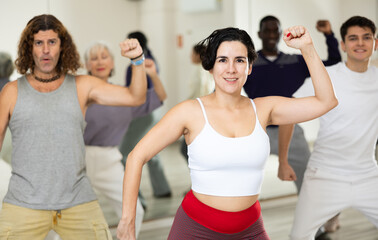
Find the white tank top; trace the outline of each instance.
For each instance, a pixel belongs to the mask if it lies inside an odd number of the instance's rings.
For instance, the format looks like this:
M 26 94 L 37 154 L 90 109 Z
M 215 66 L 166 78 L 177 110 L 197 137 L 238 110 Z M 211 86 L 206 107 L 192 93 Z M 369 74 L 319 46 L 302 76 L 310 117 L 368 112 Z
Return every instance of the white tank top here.
M 248 196 L 255 195 L 260 193 L 263 177 L 265 164 L 270 152 L 269 138 L 259 122 L 255 105 L 251 98 L 251 102 L 256 116 L 256 122 L 254 130 L 250 135 L 236 138 L 225 137 L 214 130 L 207 119 L 206 112 L 201 100 L 197 98 L 201 106 L 205 120 L 205 125 L 198 135 L 188 147 L 189 166 L 192 184 L 192 190 L 198 193 L 216 196 Z

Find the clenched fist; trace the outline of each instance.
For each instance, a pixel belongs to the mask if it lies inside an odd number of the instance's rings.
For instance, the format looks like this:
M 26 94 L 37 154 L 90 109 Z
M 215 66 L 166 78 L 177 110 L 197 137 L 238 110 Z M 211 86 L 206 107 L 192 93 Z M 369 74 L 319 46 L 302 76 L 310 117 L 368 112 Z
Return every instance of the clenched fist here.
M 120 43 L 121 53 L 122 56 L 132 59 L 137 57 L 140 56 L 143 52 L 143 50 L 140 45 L 137 39 L 127 39 Z
M 283 39 L 285 42 L 287 46 L 297 49 L 301 49 L 307 46 L 312 45 L 312 40 L 310 35 L 308 31 L 305 27 L 301 26 L 294 26 L 284 30 L 283 34 Z

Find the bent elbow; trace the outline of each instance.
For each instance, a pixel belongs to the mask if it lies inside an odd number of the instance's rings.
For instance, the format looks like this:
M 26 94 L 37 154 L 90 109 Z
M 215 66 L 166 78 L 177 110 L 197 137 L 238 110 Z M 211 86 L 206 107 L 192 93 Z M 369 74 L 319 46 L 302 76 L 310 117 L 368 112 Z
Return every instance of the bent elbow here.
M 162 102 L 167 99 L 167 94 L 164 94 L 164 95 L 160 97 L 160 101 Z
M 335 108 L 338 104 L 339 103 L 337 98 L 335 97 L 334 97 L 332 102 L 331 105 L 331 109 Z
M 327 112 L 335 108 L 338 104 L 338 99 L 335 97 L 334 97 L 328 102 L 327 107 L 326 113 Z
M 126 164 L 132 165 L 136 165 L 142 168 L 146 163 L 149 160 L 145 160 L 144 156 L 134 148 L 128 155 L 127 157 Z
M 138 99 L 137 101 L 138 105 L 141 105 L 145 103 L 147 98 L 146 99 L 146 95 L 144 95 L 144 96 Z
M 146 99 L 146 95 L 144 95 L 142 96 L 136 97 L 134 98 L 132 106 L 135 106 L 133 107 L 139 106 L 145 103 L 147 98 Z

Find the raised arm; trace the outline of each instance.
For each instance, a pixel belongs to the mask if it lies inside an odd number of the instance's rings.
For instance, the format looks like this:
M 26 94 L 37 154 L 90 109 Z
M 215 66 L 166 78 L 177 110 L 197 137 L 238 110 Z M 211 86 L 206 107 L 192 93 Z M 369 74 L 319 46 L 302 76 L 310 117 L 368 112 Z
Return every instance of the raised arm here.
M 137 106 L 142 104 L 145 102 L 146 98 L 147 85 L 145 68 L 142 54 L 143 52 L 141 47 L 136 39 L 127 39 L 120 44 L 122 56 L 132 59 L 137 64 L 132 66 L 132 70 L 133 72 L 131 84 L 128 88 L 110 84 L 90 76 L 80 76 L 76 78 L 81 82 L 85 82 L 80 86 L 84 86 L 84 90 L 87 94 L 88 98 L 87 102 L 88 104 L 93 102 L 104 105 L 133 106 Z
M 155 91 L 161 102 L 165 100 L 167 97 L 167 95 L 163 85 L 157 72 L 155 62 L 151 59 L 146 59 L 145 62 L 146 72 L 149 77 L 150 77 L 153 84 L 154 91 Z
M 135 147 L 128 156 L 126 163 L 123 190 L 123 200 L 122 217 L 117 229 L 117 238 L 124 240 L 135 239 L 135 224 L 136 206 L 143 165 L 164 148 L 178 139 L 188 127 L 189 123 L 194 119 L 192 107 L 193 101 L 187 101 L 174 107 L 157 123 Z
M 324 114 L 336 106 L 338 103 L 334 93 L 332 84 L 328 74 L 313 45 L 311 37 L 307 30 L 302 26 L 296 26 L 285 30 L 283 39 L 287 45 L 300 50 L 308 67 L 311 77 L 315 92 L 315 96 L 302 98 L 266 97 L 271 110 L 268 124 L 282 125 L 303 122 L 316 118 Z
M 342 60 L 338 45 L 338 41 L 334 36 L 330 22 L 327 20 L 318 20 L 316 26 L 317 30 L 325 35 L 326 39 L 327 49 L 328 53 L 328 57 L 326 61 L 325 59 L 322 63 L 326 66 L 334 65 Z

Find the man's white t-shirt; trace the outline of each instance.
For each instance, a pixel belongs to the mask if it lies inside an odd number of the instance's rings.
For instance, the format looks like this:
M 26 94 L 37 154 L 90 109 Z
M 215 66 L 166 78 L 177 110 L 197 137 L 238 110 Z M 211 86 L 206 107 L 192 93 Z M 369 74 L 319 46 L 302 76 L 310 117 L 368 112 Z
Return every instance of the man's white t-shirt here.
M 378 68 L 371 65 L 365 73 L 352 72 L 344 63 L 339 63 L 327 68 L 329 74 L 332 81 L 339 104 L 333 109 L 320 118 L 320 128 L 308 166 L 325 169 L 335 173 L 345 175 L 366 173 L 378 168 L 375 158 L 375 150 L 378 134 Z

